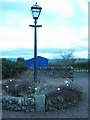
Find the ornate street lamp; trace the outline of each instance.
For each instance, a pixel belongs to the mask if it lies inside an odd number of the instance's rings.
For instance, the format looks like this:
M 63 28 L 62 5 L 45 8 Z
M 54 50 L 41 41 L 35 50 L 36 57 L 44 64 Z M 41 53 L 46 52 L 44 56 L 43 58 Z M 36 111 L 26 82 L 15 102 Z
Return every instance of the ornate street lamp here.
M 38 27 L 42 27 L 42 25 L 36 25 L 37 23 L 37 19 L 38 19 L 42 9 L 39 5 L 38 6 L 36 1 L 36 4 L 31 7 L 31 10 L 33 18 L 35 21 L 34 20 L 35 25 L 29 25 L 30 27 L 34 27 L 34 32 L 35 30 L 34 35 L 34 81 L 37 82 L 37 33 L 36 28 Z
M 32 15 L 33 15 L 33 19 L 38 19 L 42 9 L 39 5 L 38 6 L 36 1 L 36 4 L 31 7 Z

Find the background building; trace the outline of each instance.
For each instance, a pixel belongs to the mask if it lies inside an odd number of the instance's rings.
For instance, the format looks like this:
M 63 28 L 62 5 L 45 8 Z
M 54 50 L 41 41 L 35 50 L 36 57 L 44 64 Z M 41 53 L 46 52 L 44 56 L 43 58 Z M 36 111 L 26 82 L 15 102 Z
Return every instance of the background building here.
M 48 59 L 40 56 L 37 56 L 37 66 L 40 67 L 48 67 Z M 32 58 L 30 59 L 25 61 L 26 66 L 29 67 L 33 67 L 34 65 L 34 58 Z

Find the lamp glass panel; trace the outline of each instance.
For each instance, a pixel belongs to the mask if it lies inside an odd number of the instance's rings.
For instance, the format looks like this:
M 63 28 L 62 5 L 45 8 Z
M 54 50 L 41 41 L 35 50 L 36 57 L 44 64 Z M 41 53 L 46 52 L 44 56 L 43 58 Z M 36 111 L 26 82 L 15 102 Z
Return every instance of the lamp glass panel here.
M 41 10 L 36 9 L 34 10 L 32 10 L 33 17 L 35 18 L 39 17 L 40 11 Z

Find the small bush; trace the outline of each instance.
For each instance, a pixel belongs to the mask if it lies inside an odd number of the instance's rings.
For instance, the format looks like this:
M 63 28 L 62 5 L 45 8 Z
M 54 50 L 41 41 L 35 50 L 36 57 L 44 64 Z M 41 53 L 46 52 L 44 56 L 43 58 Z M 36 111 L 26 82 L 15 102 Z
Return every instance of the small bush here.
M 4 81 L 3 82 L 2 87 L 6 94 L 11 94 L 9 95 L 15 96 L 20 95 L 21 93 L 24 94 L 22 93 L 29 94 L 30 94 L 34 92 L 35 84 L 34 82 L 25 80 L 17 80 L 12 79 Z M 33 88 L 31 92 L 28 88 L 29 86 Z M 7 91 L 7 87 L 5 86 L 8 86 L 8 93 Z
M 65 109 L 72 106 L 76 106 L 78 104 L 81 99 L 82 92 L 74 88 L 67 86 L 69 87 L 63 86 L 59 88 L 61 89 L 59 91 L 57 90 L 53 90 L 55 91 L 51 92 L 47 95 L 46 96 L 46 111 L 53 111 L 61 109 Z
M 22 72 L 27 70 L 27 68 L 24 62 L 20 61 L 14 61 L 3 59 L 2 60 L 2 79 L 14 78 L 19 77 Z

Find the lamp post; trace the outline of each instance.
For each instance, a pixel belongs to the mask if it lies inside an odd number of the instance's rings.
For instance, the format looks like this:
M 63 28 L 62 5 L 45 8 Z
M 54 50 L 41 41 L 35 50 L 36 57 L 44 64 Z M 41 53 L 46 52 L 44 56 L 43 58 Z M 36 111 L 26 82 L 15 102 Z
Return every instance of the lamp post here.
M 30 27 L 34 27 L 34 81 L 37 82 L 37 27 L 42 27 L 42 25 L 37 25 L 37 19 L 38 19 L 42 9 L 39 5 L 38 6 L 36 1 L 36 4 L 31 7 L 31 10 L 33 18 L 35 21 L 34 20 L 35 25 L 29 25 Z

